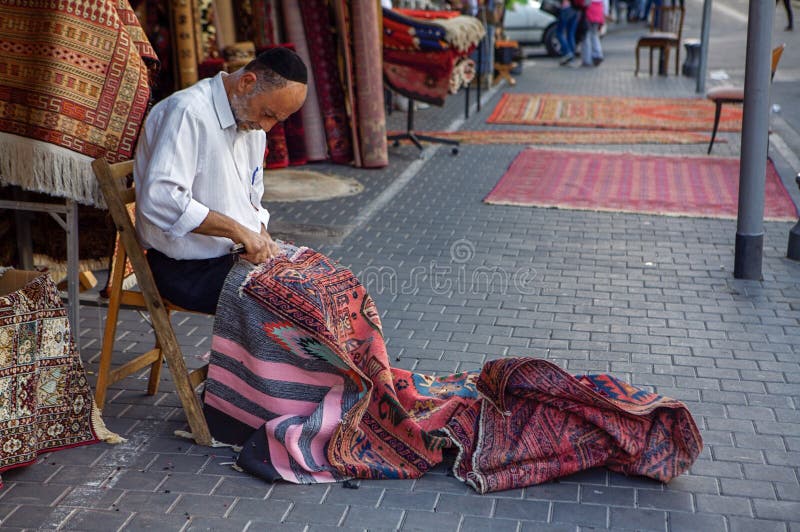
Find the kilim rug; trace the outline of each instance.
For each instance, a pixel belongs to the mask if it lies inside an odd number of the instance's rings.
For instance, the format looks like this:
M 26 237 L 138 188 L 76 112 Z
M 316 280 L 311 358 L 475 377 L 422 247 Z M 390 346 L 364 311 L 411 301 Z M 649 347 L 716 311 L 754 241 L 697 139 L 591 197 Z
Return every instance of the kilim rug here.
M 8 135 L 0 135 L 0 182 L 15 184 L 27 189 L 75 199 L 84 203 L 104 205 L 90 167 L 76 163 L 70 153 L 77 153 L 92 159 L 104 155 L 111 163 L 131 158 L 150 95 L 147 62 L 154 63 L 158 60 L 127 1 L 89 0 L 81 2 L 21 2 L 0 0 L 0 132 Z M 20 142 L 17 138 L 32 139 L 27 143 Z
M 520 153 L 483 202 L 492 204 L 563 208 L 568 209 L 719 218 L 736 218 L 738 202 L 739 158 L 717 157 L 676 157 L 571 151 L 541 150 L 529 148 Z M 776 221 L 797 221 L 797 210 L 772 163 L 767 161 L 765 219 Z
M 569 127 L 584 127 L 687 131 L 706 131 L 710 133 L 713 127 L 715 105 L 706 99 L 687 99 L 643 98 L 549 94 L 504 93 L 487 121 L 491 123 L 541 125 Z M 737 131 L 741 129 L 742 108 L 738 106 L 727 106 L 722 109 L 719 131 Z
M 72 339 L 66 312 L 56 286 L 49 276 L 43 275 L 32 280 L 19 289 L 7 294 L 0 293 L 0 443 L 0 472 L 10 469 L 32 464 L 39 454 L 101 441 L 117 442 L 122 440 L 106 429 L 96 408 L 78 351 Z
M 582 130 L 554 130 L 483 130 L 461 131 L 425 131 L 424 134 L 447 139 L 457 140 L 465 144 L 517 144 L 550 145 L 562 144 L 569 145 L 593 144 L 707 144 L 710 140 L 710 135 L 696 132 L 685 132 L 650 130 L 606 130 L 602 129 Z M 403 131 L 391 131 L 388 135 L 403 133 Z
M 285 254 L 256 267 L 240 260 L 228 276 L 216 311 L 204 410 L 214 439 L 243 446 L 236 463 L 245 470 L 271 481 L 281 479 L 297 483 L 329 482 L 351 478 L 416 478 L 441 461 L 444 448 L 459 450 L 454 472 L 481 493 L 526 486 L 599 465 L 629 474 L 645 475 L 666 482 L 688 469 L 702 450 L 702 439 L 684 404 L 641 390 L 605 375 L 572 377 L 546 361 L 529 358 L 506 359 L 487 364 L 480 373 L 470 372 L 436 378 L 391 367 L 378 312 L 370 296 L 352 272 L 314 250 L 284 246 Z

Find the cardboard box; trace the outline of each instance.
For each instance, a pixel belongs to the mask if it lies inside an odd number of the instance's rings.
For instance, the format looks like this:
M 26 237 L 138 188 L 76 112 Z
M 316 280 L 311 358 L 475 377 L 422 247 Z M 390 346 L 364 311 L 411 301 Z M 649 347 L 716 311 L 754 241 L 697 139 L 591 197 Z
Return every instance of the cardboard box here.
M 5 273 L 0 276 L 0 297 L 8 294 L 20 289 L 33 280 L 42 275 L 46 274 L 42 272 L 10 269 L 5 271 Z

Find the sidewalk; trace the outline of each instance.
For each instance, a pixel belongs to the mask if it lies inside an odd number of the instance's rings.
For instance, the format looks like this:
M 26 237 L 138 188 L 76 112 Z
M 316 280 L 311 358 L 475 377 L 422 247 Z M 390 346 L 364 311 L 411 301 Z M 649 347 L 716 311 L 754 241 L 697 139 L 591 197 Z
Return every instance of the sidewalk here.
M 171 435 L 186 423 L 166 371 L 159 394 L 145 397 L 146 379 L 129 378 L 114 386 L 103 415 L 109 427 L 129 439 L 117 446 L 101 444 L 44 455 L 36 465 L 3 474 L 0 508 L 3 530 L 28 529 L 103 530 L 290 530 L 581 531 L 593 529 L 679 531 L 800 531 L 800 264 L 784 259 L 790 223 L 766 223 L 762 282 L 734 280 L 732 274 L 736 221 L 496 206 L 481 201 L 522 148 L 518 145 L 463 145 L 457 157 L 446 148 L 428 148 L 421 161 L 414 146 L 390 148 L 391 166 L 376 171 L 315 164 L 314 169 L 356 177 L 366 186 L 361 195 L 322 202 L 267 205 L 289 233 L 300 228 L 313 244 L 357 273 L 385 267 L 405 290 L 368 285 L 381 313 L 388 348 L 398 367 L 438 374 L 475 369 L 496 357 L 524 355 L 546 358 L 573 373 L 607 372 L 638 385 L 685 401 L 696 419 L 706 446 L 692 470 L 667 485 L 596 469 L 548 484 L 479 496 L 442 468 L 415 481 L 360 481 L 358 490 L 337 485 L 271 485 L 230 468 L 234 458 L 230 450 L 196 447 Z M 633 77 L 633 43 L 643 27 L 622 25 L 612 28 L 603 42 L 607 60 L 597 69 L 564 68 L 548 57 L 528 59 L 516 86 L 502 91 L 672 97 L 694 97 L 694 81 L 684 77 Z M 443 267 L 494 267 L 533 274 L 533 293 L 491 290 L 456 290 L 445 296 L 413 269 L 433 263 Z M 177 330 L 189 367 L 201 366 L 199 356 L 210 348 L 211 319 L 179 314 Z M 93 380 L 106 312 L 101 307 L 82 307 L 80 351 Z M 137 313 L 124 312 L 118 349 L 133 353 L 152 346 L 148 325 Z M 417 129 L 442 130 L 464 115 L 463 95 L 449 98 L 446 108 L 419 111 Z M 706 145 L 572 146 L 576 149 L 681 155 L 705 155 Z M 500 93 L 463 123 L 462 129 L 506 129 L 484 123 Z M 795 202 L 800 203 L 790 164 L 771 148 L 778 169 Z M 738 156 L 739 134 L 723 133 L 714 154 Z M 403 129 L 405 115 L 390 116 L 390 129 Z

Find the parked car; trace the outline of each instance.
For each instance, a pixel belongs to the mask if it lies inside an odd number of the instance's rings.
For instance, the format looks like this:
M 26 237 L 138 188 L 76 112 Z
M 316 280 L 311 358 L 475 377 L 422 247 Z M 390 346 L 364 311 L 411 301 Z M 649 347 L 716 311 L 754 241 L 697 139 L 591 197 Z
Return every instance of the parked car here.
M 507 39 L 517 41 L 522 45 L 544 45 L 549 55 L 554 56 L 560 56 L 560 44 L 556 35 L 557 17 L 543 10 L 542 5 L 538 0 L 530 0 L 525 4 L 515 3 L 506 10 L 504 17 L 504 31 Z

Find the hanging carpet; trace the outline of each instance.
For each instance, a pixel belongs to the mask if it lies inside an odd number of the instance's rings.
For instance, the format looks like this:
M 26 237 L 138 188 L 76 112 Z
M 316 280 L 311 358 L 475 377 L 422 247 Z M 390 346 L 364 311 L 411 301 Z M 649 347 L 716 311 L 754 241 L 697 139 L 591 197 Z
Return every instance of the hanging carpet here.
M 444 448 L 459 448 L 454 471 L 482 493 L 538 483 L 601 464 L 628 474 L 645 475 L 665 482 L 687 470 L 702 450 L 702 441 L 692 418 L 683 403 L 640 390 L 606 375 L 573 377 L 546 361 L 527 358 L 499 360 L 486 365 L 481 373 L 471 372 L 436 378 L 390 367 L 379 316 L 373 301 L 353 273 L 316 251 L 284 245 L 285 254 L 257 267 L 241 260 L 227 277 L 215 318 L 210 363 L 205 395 L 205 413 L 214 439 L 243 446 L 237 462 L 243 469 L 271 481 L 281 479 L 297 483 L 329 482 L 351 478 L 416 478 L 441 462 Z M 564 440 L 544 433 L 569 435 Z
M 149 97 L 147 61 L 154 63 L 157 59 L 133 12 L 127 2 L 100 0 L 80 2 L 27 2 L 23 8 L 18 1 L 0 0 L 0 54 L 0 143 L 3 156 L 0 162 L 0 183 L 19 185 L 26 190 L 42 192 L 100 206 L 104 204 L 89 163 L 94 158 L 102 156 L 113 162 L 131 158 Z

